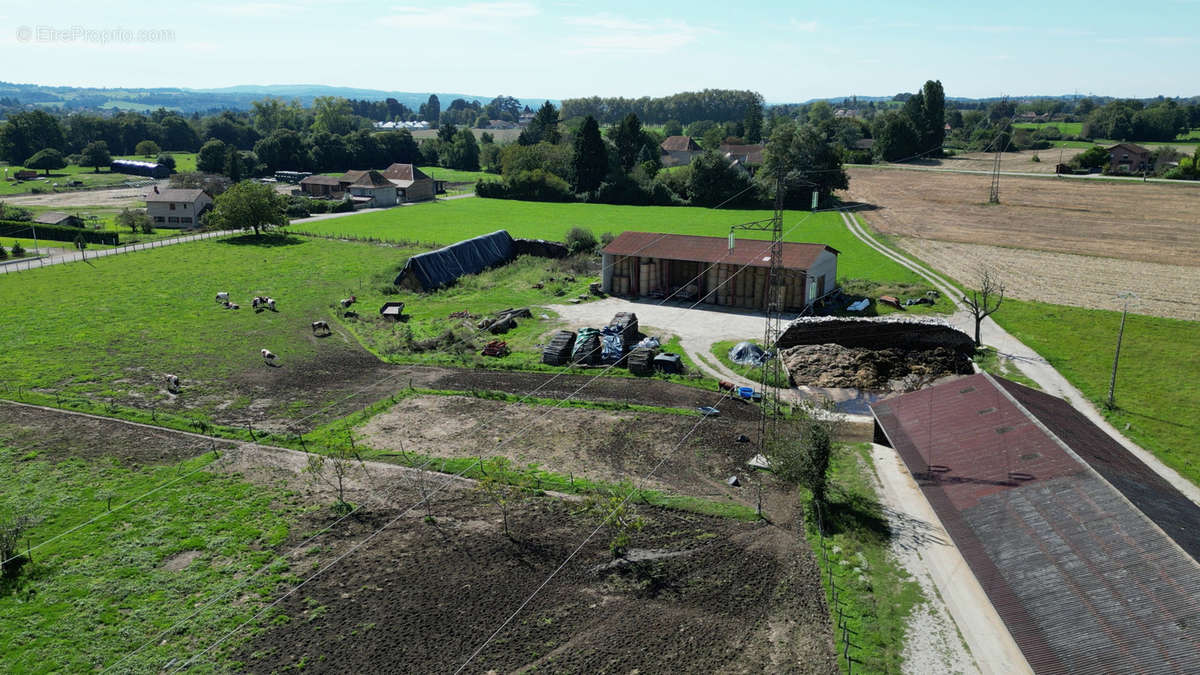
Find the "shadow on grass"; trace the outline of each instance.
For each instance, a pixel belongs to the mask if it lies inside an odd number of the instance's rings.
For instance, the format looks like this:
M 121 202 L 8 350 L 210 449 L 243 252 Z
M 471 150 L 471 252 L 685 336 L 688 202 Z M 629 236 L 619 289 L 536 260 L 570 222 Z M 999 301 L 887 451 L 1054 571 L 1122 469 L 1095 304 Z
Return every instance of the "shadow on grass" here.
M 851 491 L 834 486 L 831 490 L 824 510 L 825 518 L 826 536 L 844 533 L 853 534 L 859 541 L 868 541 L 878 544 L 885 544 L 890 538 L 892 533 L 886 516 L 881 505 L 874 496 Z
M 269 232 L 270 233 L 250 234 L 242 235 L 219 239 L 220 243 L 229 245 L 242 246 L 274 247 L 298 245 L 305 243 L 304 239 L 287 233 Z

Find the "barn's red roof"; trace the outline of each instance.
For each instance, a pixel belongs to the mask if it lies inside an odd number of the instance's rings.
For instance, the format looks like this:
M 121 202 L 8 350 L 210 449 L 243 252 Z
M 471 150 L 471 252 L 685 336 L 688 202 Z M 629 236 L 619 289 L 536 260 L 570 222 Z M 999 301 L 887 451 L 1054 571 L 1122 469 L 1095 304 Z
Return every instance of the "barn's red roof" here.
M 1133 672 L 1152 664 L 1163 672 L 1200 672 L 1200 594 L 1200 508 L 1064 400 L 985 373 L 871 404 L 879 430 L 904 461 L 1035 672 Z
M 654 258 L 683 261 L 692 261 L 761 267 L 770 267 L 770 242 L 751 239 L 735 239 L 734 251 L 729 251 L 728 238 L 625 231 L 602 250 L 605 254 Z M 822 252 L 827 251 L 837 256 L 840 252 L 825 244 L 785 242 L 783 250 L 783 268 L 807 270 L 815 263 Z

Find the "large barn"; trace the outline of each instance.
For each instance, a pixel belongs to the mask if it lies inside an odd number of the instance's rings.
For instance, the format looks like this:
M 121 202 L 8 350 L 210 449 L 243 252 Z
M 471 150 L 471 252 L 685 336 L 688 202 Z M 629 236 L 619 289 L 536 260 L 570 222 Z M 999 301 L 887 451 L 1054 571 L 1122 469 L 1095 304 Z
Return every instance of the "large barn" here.
M 1200 507 L 1062 399 L 983 373 L 872 404 L 877 441 L 896 449 L 1035 672 L 1050 673 L 1200 673 Z
M 602 288 L 609 294 L 629 297 L 648 296 L 700 301 L 711 304 L 746 308 L 765 309 L 767 302 L 766 284 L 770 263 L 770 241 L 737 238 L 731 251 L 727 238 L 626 231 L 603 249 Z M 836 289 L 838 250 L 823 244 L 786 242 L 783 249 L 784 311 L 799 311 Z

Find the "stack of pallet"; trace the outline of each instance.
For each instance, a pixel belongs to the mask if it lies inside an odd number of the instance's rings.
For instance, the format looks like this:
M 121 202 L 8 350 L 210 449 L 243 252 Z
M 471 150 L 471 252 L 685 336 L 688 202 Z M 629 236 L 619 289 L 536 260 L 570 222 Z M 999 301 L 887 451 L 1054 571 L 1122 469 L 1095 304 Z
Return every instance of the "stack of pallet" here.
M 560 330 L 555 333 L 550 342 L 543 350 L 542 362 L 550 365 L 559 366 L 567 364 L 570 360 L 576 339 L 576 333 L 566 330 Z
M 579 331 L 571 358 L 573 363 L 585 365 L 594 365 L 599 362 L 601 355 L 601 332 L 591 328 L 584 328 Z
M 488 342 L 482 351 L 482 355 L 486 356 L 499 357 L 507 356 L 510 352 L 510 350 L 505 341 L 497 340 Z
M 630 373 L 637 375 L 649 375 L 653 374 L 653 359 L 657 353 L 656 349 L 645 347 L 638 347 L 629 353 L 626 363 Z
M 610 325 L 618 327 L 624 345 L 626 350 L 631 349 L 639 341 L 639 326 L 636 314 L 631 312 L 618 312 L 611 321 Z

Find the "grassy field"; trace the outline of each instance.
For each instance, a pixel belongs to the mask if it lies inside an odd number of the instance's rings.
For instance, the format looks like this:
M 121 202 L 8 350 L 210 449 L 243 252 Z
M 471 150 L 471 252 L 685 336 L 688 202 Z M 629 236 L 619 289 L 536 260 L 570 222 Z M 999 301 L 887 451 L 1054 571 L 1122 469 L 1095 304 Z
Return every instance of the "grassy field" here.
M 1117 409 L 1104 414 L 1116 428 L 1194 483 L 1200 484 L 1200 357 L 1200 323 L 1130 314 L 1126 324 L 1116 388 Z M 1120 312 L 1083 309 L 1006 299 L 1003 307 L 992 317 L 1003 327 L 1044 357 L 1103 411 L 1106 400 L 1120 318 Z
M 106 170 L 96 174 L 93 168 L 69 165 L 61 169 L 51 170 L 48 177 L 41 170 L 37 180 L 19 182 L 7 180 L 0 181 L 0 196 L 4 195 L 27 194 L 35 191 L 50 192 L 68 190 L 67 183 L 73 180 L 82 181 L 84 187 L 99 187 L 120 185 L 134 177 L 125 174 L 113 173 Z M 16 172 L 24 167 L 5 166 L 0 172 L 7 170 L 7 176 L 15 176 Z
M 417 167 L 427 175 L 437 180 L 444 180 L 453 183 L 472 183 L 485 178 L 495 178 L 498 176 L 482 171 L 465 171 L 433 166 Z
M 1082 123 L 1078 122 L 1047 122 L 1045 123 L 1018 123 L 1011 125 L 1015 128 L 1022 128 L 1034 130 L 1046 127 L 1058 127 L 1064 136 L 1079 136 L 1082 132 Z
M 692 207 L 642 207 L 587 204 L 559 204 L 483 199 L 463 199 L 358 215 L 304 224 L 303 229 L 314 233 L 424 242 L 441 245 L 506 228 L 513 236 L 560 240 L 571 227 L 582 226 L 597 235 L 607 232 L 615 235 L 628 230 L 727 237 L 731 225 L 769 218 L 772 212 L 757 210 L 716 210 Z M 919 276 L 867 247 L 845 229 L 837 212 L 792 212 L 785 214 L 785 237 L 788 241 L 825 243 L 839 250 L 838 279 L 861 279 L 890 284 L 911 284 L 914 289 L 925 289 L 925 282 Z M 938 306 L 908 308 L 913 314 L 949 310 L 949 305 L 943 298 Z M 759 232 L 739 232 L 739 237 L 762 239 L 769 235 Z M 885 307 L 878 310 L 879 315 L 895 311 Z
M 183 629 L 187 642 L 182 646 L 177 635 L 151 645 L 121 665 L 120 672 L 156 673 L 168 662 L 216 639 L 256 613 L 265 597 L 286 579 L 287 562 L 271 551 L 289 535 L 288 511 L 296 508 L 290 497 L 281 491 L 194 469 L 213 461 L 211 455 L 171 465 L 130 468 L 113 459 L 48 461 L 35 453 L 0 446 L 0 468 L 10 489 L 0 491 L 0 513 L 33 511 L 43 522 L 31 533 L 34 545 L 116 508 L 112 515 L 34 550 L 18 581 L 0 581 L 0 657 L 6 672 L 34 673 L 95 671 L 99 665 L 111 665 L 212 598 L 233 589 L 250 572 L 270 563 L 270 569 L 230 597 L 233 601 L 219 602 Z M 184 553 L 197 556 L 193 563 L 176 570 L 164 564 L 174 556 Z M 121 506 L 164 484 L 152 497 Z
M 11 328 L 0 335 L 0 379 L 7 384 L 86 396 L 138 400 L 144 405 L 161 404 L 169 398 L 163 389 L 159 373 L 176 373 L 187 383 L 189 404 L 200 414 L 219 406 L 245 407 L 249 401 L 232 390 L 228 378 L 263 367 L 258 351 L 265 346 L 297 366 L 318 356 L 319 344 L 311 338 L 308 322 L 332 315 L 332 306 L 375 274 L 391 275 L 409 254 L 392 248 L 286 237 L 264 240 L 236 237 L 192 243 L 145 252 L 97 259 L 92 265 L 70 264 L 0 277 L 0 296 L 24 299 L 6 309 Z M 250 309 L 250 297 L 257 294 L 272 295 L 279 300 L 280 311 L 257 314 Z M 243 310 L 227 311 L 213 301 L 216 291 L 228 291 Z

